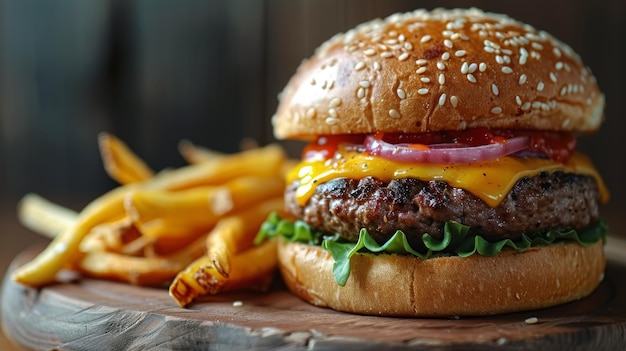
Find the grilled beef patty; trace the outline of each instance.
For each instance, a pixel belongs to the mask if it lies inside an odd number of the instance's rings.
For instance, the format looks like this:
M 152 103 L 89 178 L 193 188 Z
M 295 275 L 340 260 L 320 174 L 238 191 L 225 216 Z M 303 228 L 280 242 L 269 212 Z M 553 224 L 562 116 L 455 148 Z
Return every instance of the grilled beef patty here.
M 349 240 L 356 241 L 361 228 L 366 228 L 375 240 L 382 244 L 399 229 L 406 234 L 410 244 L 417 248 L 423 247 L 421 236 L 426 232 L 438 239 L 442 239 L 444 222 L 455 221 L 471 227 L 470 234 L 479 234 L 491 242 L 506 238 L 517 240 L 524 233 L 530 234 L 548 230 L 584 229 L 599 219 L 599 192 L 594 177 L 560 172 L 544 172 L 534 177 L 520 179 L 499 206 L 493 208 L 471 193 L 462 189 L 453 187 L 442 181 L 422 181 L 412 178 L 400 179 L 384 182 L 372 177 L 357 179 L 340 178 L 318 185 L 315 192 L 305 206 L 300 206 L 295 199 L 296 182 L 286 188 L 285 197 L 287 210 L 313 227 L 329 233 L 338 233 Z

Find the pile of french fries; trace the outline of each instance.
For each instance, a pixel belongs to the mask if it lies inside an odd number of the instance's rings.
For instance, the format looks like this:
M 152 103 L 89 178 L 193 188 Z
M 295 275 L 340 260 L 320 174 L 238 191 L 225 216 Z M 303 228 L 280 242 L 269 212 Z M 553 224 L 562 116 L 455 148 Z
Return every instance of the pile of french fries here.
M 73 269 L 87 276 L 121 281 L 136 285 L 151 286 L 169 285 L 169 293 L 180 306 L 185 306 L 200 296 L 241 289 L 267 289 L 272 280 L 276 265 L 276 246 L 272 240 L 255 246 L 253 240 L 261 224 L 271 211 L 283 212 L 284 173 L 292 164 L 279 145 L 256 147 L 232 154 L 223 154 L 186 142 L 180 142 L 179 151 L 189 165 L 156 173 L 123 142 L 112 135 L 103 133 L 99 137 L 100 152 L 106 172 L 121 185 L 92 201 L 78 213 L 33 194 L 28 194 L 21 200 L 18 210 L 20 221 L 27 227 L 53 239 L 39 255 L 14 272 L 13 279 L 25 285 L 40 287 L 56 281 L 57 273 L 63 269 Z

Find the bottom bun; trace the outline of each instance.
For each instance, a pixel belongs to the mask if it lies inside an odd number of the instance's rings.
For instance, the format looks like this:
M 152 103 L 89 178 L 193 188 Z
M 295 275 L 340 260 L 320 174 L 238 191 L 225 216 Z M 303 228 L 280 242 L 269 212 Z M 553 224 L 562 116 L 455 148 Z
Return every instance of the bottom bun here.
M 606 264 L 602 241 L 588 247 L 568 242 L 530 249 L 523 252 L 508 250 L 496 256 L 485 256 L 475 255 L 465 258 L 456 256 L 432 258 L 425 260 L 410 256 L 361 254 L 353 255 L 351 262 L 351 274 L 345 286 L 341 287 L 335 282 L 332 271 L 334 261 L 329 253 L 320 247 L 297 243 L 290 243 L 281 239 L 278 248 L 279 266 L 286 285 L 293 293 L 311 304 L 346 312 L 369 315 L 439 317 L 498 314 L 549 307 L 582 298 L 592 293 L 602 280 Z

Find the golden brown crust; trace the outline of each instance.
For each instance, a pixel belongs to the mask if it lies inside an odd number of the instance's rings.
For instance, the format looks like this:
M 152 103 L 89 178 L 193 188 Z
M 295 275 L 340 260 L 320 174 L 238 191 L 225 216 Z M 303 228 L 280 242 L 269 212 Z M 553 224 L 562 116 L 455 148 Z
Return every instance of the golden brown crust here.
M 312 304 L 347 312 L 370 315 L 415 316 L 447 316 L 486 315 L 536 309 L 552 306 L 579 299 L 590 294 L 602 280 L 606 264 L 602 242 L 589 247 L 584 247 L 575 243 L 564 243 L 528 250 L 522 253 L 511 250 L 493 257 L 474 255 L 467 258 L 453 257 L 435 258 L 424 260 L 408 256 L 356 254 L 351 261 L 351 273 L 345 287 L 338 286 L 333 277 L 332 270 L 333 260 L 329 253 L 320 247 L 281 241 L 278 248 L 280 270 L 289 289 L 296 295 Z
M 603 119 L 604 99 L 594 77 L 575 52 L 548 34 L 505 16 L 470 10 L 435 10 L 431 12 L 419 10 L 365 23 L 344 34 L 338 34 L 320 46 L 313 57 L 302 63 L 282 93 L 278 110 L 273 119 L 275 135 L 279 138 L 308 138 L 322 134 L 389 132 L 416 132 L 446 130 L 460 130 L 473 127 L 514 128 L 587 132 L 596 131 Z

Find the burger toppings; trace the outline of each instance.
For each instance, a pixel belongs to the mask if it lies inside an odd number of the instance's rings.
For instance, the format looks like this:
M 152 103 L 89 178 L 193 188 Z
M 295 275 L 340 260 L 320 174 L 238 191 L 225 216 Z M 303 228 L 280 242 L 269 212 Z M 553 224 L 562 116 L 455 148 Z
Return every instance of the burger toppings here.
M 353 149 L 361 149 L 372 155 L 402 162 L 451 163 L 465 163 L 489 160 L 525 151 L 518 155 L 530 155 L 549 158 L 557 162 L 566 163 L 575 149 L 576 141 L 571 133 L 521 130 L 499 130 L 493 131 L 487 128 L 475 128 L 470 130 L 456 131 L 413 133 L 385 133 L 381 132 L 371 135 L 339 135 L 321 136 L 307 146 L 303 153 L 303 159 L 327 159 L 333 157 L 341 145 L 349 145 Z
M 419 144 L 392 144 L 373 136 L 368 136 L 365 140 L 365 146 L 368 153 L 372 155 L 402 162 L 414 162 L 443 164 L 446 163 L 466 163 L 490 160 L 499 158 L 520 151 L 528 149 L 529 141 L 529 137 L 517 137 L 495 141 L 494 143 L 477 146 L 471 146 L 460 143 L 446 143 L 429 145 Z

